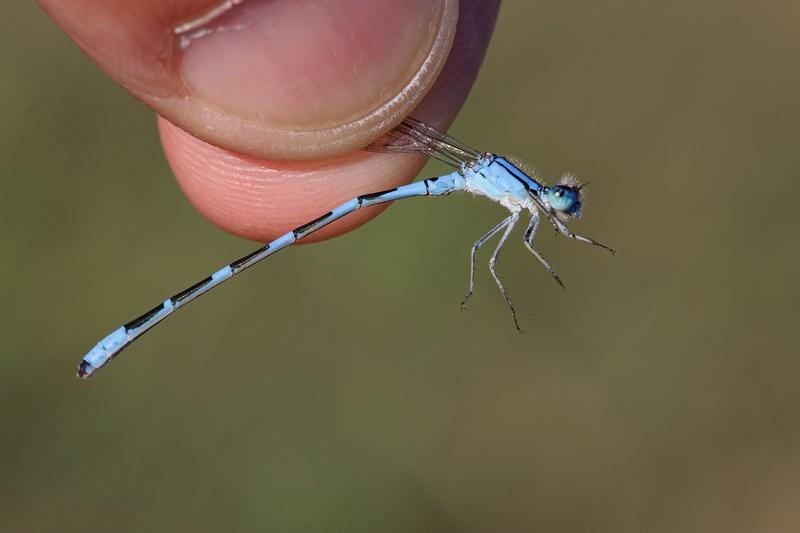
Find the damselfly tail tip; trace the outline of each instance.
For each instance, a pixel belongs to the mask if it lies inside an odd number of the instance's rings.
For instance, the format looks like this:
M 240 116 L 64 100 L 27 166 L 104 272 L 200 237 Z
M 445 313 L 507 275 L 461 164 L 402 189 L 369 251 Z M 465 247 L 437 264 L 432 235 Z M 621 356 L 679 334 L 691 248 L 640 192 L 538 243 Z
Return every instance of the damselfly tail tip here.
M 96 369 L 93 365 L 85 360 L 82 360 L 79 364 L 77 370 L 76 376 L 81 379 L 86 379 L 92 376 Z
M 80 378 L 87 378 L 104 366 L 133 341 L 129 335 L 125 326 L 121 326 L 105 337 L 86 354 L 78 366 L 77 376 Z

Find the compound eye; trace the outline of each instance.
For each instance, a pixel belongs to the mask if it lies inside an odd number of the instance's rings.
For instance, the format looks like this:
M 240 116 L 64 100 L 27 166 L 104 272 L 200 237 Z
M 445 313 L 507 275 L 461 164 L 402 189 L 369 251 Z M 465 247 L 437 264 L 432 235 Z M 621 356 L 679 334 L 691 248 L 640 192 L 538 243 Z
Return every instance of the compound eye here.
M 568 187 L 561 186 L 557 186 L 550 189 L 548 201 L 550 205 L 554 210 L 570 214 L 578 200 L 578 192 Z

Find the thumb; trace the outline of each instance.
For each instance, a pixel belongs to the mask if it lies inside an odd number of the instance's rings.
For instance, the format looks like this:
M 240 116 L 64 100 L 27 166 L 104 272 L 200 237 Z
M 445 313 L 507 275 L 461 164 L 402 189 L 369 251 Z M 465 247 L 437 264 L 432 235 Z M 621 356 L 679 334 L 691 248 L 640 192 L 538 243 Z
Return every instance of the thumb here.
M 416 107 L 432 85 L 445 63 L 454 37 L 458 15 L 458 0 L 338 0 L 332 3 L 315 0 L 139 0 L 40 0 L 40 4 L 98 65 L 133 94 L 182 129 L 211 144 L 248 155 L 274 159 L 316 159 L 360 148 L 390 128 Z

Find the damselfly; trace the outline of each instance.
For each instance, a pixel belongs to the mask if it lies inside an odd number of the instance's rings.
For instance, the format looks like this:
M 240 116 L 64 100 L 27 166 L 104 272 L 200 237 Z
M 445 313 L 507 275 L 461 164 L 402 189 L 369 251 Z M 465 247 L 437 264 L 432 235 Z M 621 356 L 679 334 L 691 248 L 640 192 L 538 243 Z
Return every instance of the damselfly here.
M 510 234 L 518 222 L 522 211 L 530 212 L 531 217 L 523 238 L 525 246 L 563 288 L 563 283 L 556 272 L 534 246 L 534 236 L 543 218 L 558 232 L 578 241 L 603 248 L 614 254 L 613 249 L 592 239 L 574 233 L 565 225 L 569 220 L 580 216 L 582 186 L 571 176 L 567 175 L 556 185 L 548 186 L 522 170 L 506 158 L 486 152 L 478 152 L 449 135 L 409 117 L 379 141 L 364 149 L 376 152 L 422 153 L 457 169 L 452 173 L 415 182 L 389 190 L 364 194 L 352 199 L 311 221 L 284 234 L 255 251 L 225 266 L 205 279 L 167 299 L 148 312 L 118 328 L 93 347 L 78 365 L 78 377 L 88 377 L 101 368 L 143 334 L 175 311 L 223 282 L 273 254 L 343 217 L 362 208 L 382 203 L 418 196 L 443 196 L 460 190 L 483 196 L 507 209 L 511 214 L 477 240 L 471 248 L 469 288 L 462 303 L 462 309 L 474 290 L 475 260 L 477 250 L 498 233 L 502 234 L 489 262 L 490 271 L 510 310 L 515 327 L 521 332 L 515 311 L 508 294 L 495 269 L 497 259 Z

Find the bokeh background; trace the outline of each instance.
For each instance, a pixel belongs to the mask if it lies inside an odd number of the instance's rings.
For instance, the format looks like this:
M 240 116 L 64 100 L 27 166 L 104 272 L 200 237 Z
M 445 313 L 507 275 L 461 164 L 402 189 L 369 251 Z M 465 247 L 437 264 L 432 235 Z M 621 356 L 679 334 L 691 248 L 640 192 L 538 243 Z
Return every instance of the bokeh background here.
M 800 368 L 797 307 L 800 91 L 798 2 L 512 0 L 505 2 L 482 74 L 452 133 L 481 148 L 519 154 L 551 178 L 568 169 L 592 181 L 584 217 L 574 228 L 616 246 L 616 257 L 543 233 L 538 243 L 570 287 L 563 292 L 516 241 L 506 248 L 500 267 L 528 334 L 518 336 L 484 266 L 469 312 L 460 312 L 470 244 L 504 215 L 495 205 L 468 197 L 401 202 L 368 226 L 339 239 L 286 251 L 177 315 L 88 383 L 73 378 L 75 362 L 99 337 L 228 260 L 251 250 L 253 244 L 225 234 L 202 219 L 179 193 L 158 146 L 153 115 L 95 69 L 31 1 L 0 3 L 0 515 L 0 531 L 522 532 L 782 532 L 800 529 Z

